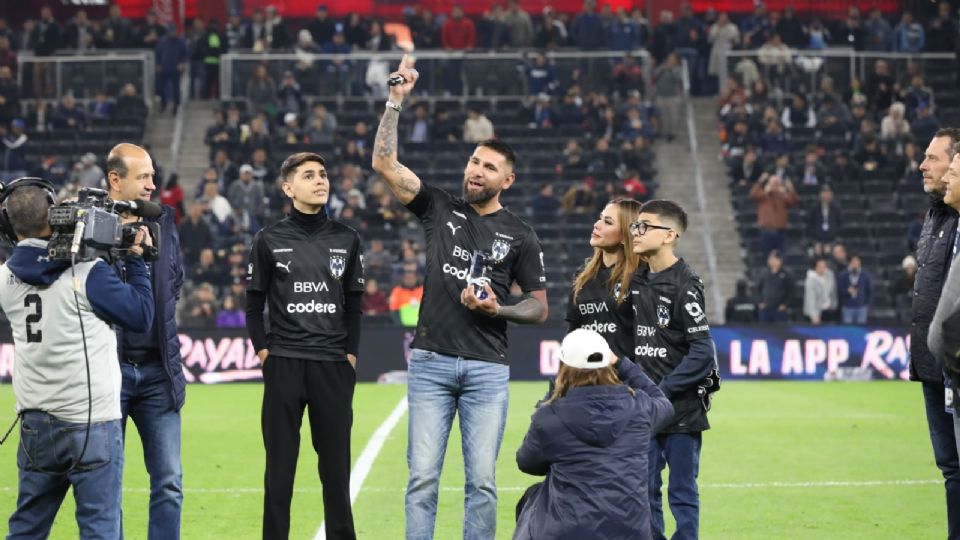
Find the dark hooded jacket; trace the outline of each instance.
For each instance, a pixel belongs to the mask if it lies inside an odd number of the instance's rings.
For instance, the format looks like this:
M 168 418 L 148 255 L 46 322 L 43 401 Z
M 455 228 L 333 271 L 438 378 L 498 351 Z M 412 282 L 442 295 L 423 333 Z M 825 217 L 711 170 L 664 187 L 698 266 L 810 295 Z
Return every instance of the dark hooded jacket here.
M 673 408 L 670 402 L 639 366 L 623 358 L 617 364 L 618 375 L 625 385 L 590 386 L 573 388 L 563 397 L 539 407 L 533 415 L 531 425 L 517 454 L 518 468 L 529 474 L 546 476 L 545 481 L 532 491 L 518 519 L 514 540 L 583 540 L 643 540 L 651 538 L 647 464 L 649 442 L 659 428 L 672 418 Z M 628 387 L 635 389 L 635 395 L 631 395 Z

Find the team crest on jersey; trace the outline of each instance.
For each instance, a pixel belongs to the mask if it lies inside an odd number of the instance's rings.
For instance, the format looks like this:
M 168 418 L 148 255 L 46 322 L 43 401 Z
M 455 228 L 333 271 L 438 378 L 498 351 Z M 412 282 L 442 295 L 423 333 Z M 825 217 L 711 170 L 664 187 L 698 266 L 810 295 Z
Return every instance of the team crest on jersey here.
M 493 242 L 491 250 L 492 257 L 495 262 L 499 262 L 503 260 L 507 255 L 510 249 L 509 243 L 503 240 L 498 239 Z
M 340 279 L 345 271 L 345 259 L 340 256 L 332 256 L 329 263 L 331 272 L 336 279 Z
M 615 298 L 619 298 L 622 289 L 621 284 L 620 282 L 619 282 L 615 284 L 615 285 L 613 293 Z
M 670 320 L 670 315 L 669 311 L 667 307 L 661 304 L 657 308 L 657 317 L 658 321 L 657 323 L 659 327 L 664 328 L 669 324 Z

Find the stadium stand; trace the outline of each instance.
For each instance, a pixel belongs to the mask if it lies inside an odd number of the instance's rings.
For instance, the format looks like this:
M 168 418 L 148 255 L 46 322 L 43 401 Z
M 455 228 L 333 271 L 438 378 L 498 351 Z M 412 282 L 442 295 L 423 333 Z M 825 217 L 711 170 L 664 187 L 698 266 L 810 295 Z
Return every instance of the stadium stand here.
M 749 281 L 755 286 L 765 272 L 768 248 L 764 250 L 757 201 L 750 198 L 763 190 L 767 179 L 775 176 L 790 184 L 799 201 L 790 209 L 783 250 L 785 268 L 795 281 L 790 306 L 792 320 L 802 320 L 804 279 L 813 257 L 824 256 L 831 260 L 830 247 L 838 244 L 862 259 L 864 269 L 873 276 L 875 299 L 869 311 L 870 320 L 877 323 L 904 323 L 909 321 L 909 299 L 896 292 L 902 279 L 904 257 L 912 251 L 908 232 L 928 205 L 917 170 L 927 143 L 940 125 L 950 125 L 960 118 L 953 60 L 899 58 L 892 60 L 862 57 L 869 83 L 862 85 L 855 78 L 846 85 L 836 84 L 826 70 L 816 72 L 815 77 L 799 69 L 781 71 L 765 66 L 761 49 L 759 61 L 761 76 L 745 88 L 742 75 L 728 79 L 719 103 L 720 130 L 734 198 L 734 210 L 746 255 Z M 822 203 L 832 209 L 830 223 L 823 224 Z M 801 51 L 789 51 L 790 65 L 797 66 Z M 835 275 L 846 269 L 846 261 L 833 261 Z M 822 192 L 832 191 L 832 205 Z

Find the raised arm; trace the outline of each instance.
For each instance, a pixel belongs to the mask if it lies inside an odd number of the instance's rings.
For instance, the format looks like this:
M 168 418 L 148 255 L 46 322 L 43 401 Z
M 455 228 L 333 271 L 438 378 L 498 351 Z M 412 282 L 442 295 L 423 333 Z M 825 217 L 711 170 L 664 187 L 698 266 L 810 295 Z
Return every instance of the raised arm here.
M 390 77 L 401 75 L 407 82 L 390 87 L 389 103 L 396 107 L 386 106 L 375 138 L 372 161 L 372 167 L 386 182 L 401 204 L 408 205 L 420 190 L 421 182 L 418 176 L 398 161 L 398 132 L 399 110 L 405 97 L 414 88 L 418 75 L 407 55 L 403 56 L 398 70 L 390 74 Z

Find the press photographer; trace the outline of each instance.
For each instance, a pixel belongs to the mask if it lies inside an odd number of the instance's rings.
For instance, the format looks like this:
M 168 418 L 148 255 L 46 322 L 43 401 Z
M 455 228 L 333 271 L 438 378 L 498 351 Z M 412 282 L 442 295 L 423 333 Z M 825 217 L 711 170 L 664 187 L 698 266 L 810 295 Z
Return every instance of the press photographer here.
M 73 263 L 51 257 L 47 246 L 52 234 L 48 214 L 55 203 L 54 186 L 39 178 L 20 178 L 0 190 L 0 230 L 7 239 L 17 243 L 9 260 L 0 269 L 0 306 L 11 322 L 15 351 L 13 386 L 17 411 L 22 421 L 17 461 L 19 471 L 17 508 L 9 521 L 9 538 L 47 538 L 61 502 L 72 485 L 77 506 L 76 517 L 81 538 L 119 538 L 123 442 L 120 421 L 120 371 L 117 359 L 117 343 L 112 324 L 140 332 L 151 327 L 154 307 L 148 271 L 140 255 L 151 242 L 143 230 L 137 232 L 125 256 L 129 284 L 124 284 L 101 258 Z

